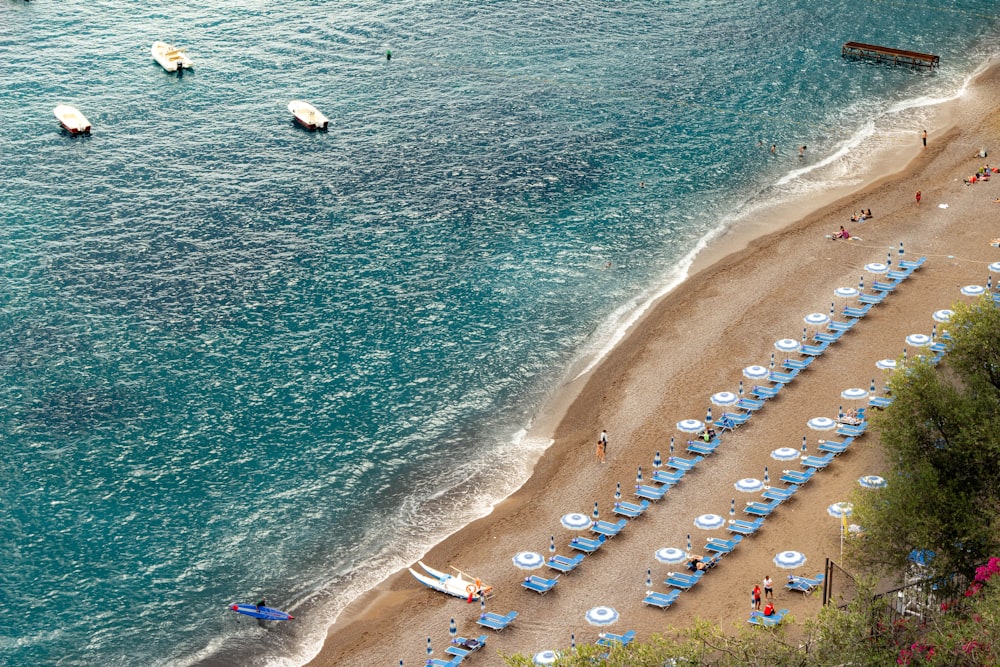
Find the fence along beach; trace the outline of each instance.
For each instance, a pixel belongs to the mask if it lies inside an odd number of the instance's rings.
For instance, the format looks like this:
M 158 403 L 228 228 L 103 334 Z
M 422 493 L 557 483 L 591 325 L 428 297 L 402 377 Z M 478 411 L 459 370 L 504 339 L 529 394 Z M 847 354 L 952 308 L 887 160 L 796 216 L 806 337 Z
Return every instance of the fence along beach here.
M 694 528 L 694 517 L 710 512 L 727 516 L 733 497 L 738 508 L 752 496 L 734 491 L 734 481 L 798 466 L 773 460 L 768 453 L 777 447 L 798 447 L 806 434 L 809 453 L 816 453 L 817 436 L 805 423 L 816 416 L 836 416 L 842 389 L 886 380 L 875 361 L 900 356 L 906 335 L 932 330 L 931 314 L 961 299 L 960 286 L 983 282 L 998 252 L 980 221 L 994 218 L 997 180 L 968 187 L 962 178 L 979 167 L 978 148 L 999 144 L 1000 74 L 995 64 L 980 74 L 960 98 L 941 107 L 926 150 L 917 150 L 920 128 L 914 128 L 914 144 L 897 163 L 905 166 L 812 213 L 752 240 L 729 234 L 699 258 L 692 276 L 656 304 L 594 371 L 551 402 L 536 419 L 535 431 L 553 428 L 554 445 L 539 460 L 529 481 L 493 511 L 429 551 L 422 560 L 440 567 L 452 565 L 486 576 L 497 592 L 486 608 L 497 613 L 518 610 L 518 621 L 474 657 L 478 665 L 501 665 L 497 651 L 531 653 L 595 640 L 599 631 L 585 622 L 583 613 L 597 605 L 612 605 L 622 614 L 614 631 L 637 630 L 639 640 L 703 617 L 728 628 L 746 623 L 749 590 L 767 574 L 777 581 L 777 602 L 800 621 L 817 612 L 819 598 L 782 591 L 783 575 L 770 560 L 781 551 L 795 549 L 808 555 L 802 574 L 822 572 L 825 557 L 839 558 L 840 522 L 826 515 L 829 504 L 849 500 L 862 476 L 884 473 L 875 433 L 867 434 L 764 522 L 764 526 L 665 611 L 643 605 L 647 568 L 651 568 L 654 590 L 667 591 L 661 582 L 670 568 L 652 559 L 657 548 L 684 547 L 690 533 L 694 552 L 701 553 L 705 538 L 725 533 Z M 867 263 L 883 260 L 903 242 L 908 257 L 927 256 L 925 266 L 868 315 L 746 425 L 725 436 L 721 448 L 597 554 L 588 557 L 544 598 L 520 589 L 524 572 L 510 564 L 513 554 L 527 550 L 545 553 L 551 536 L 562 554 L 572 534 L 558 524 L 562 513 L 589 512 L 595 501 L 609 515 L 617 483 L 630 490 L 639 464 L 649 471 L 656 451 L 665 454 L 670 437 L 684 441 L 673 425 L 682 418 L 703 418 L 712 393 L 735 390 L 743 366 L 768 363 L 775 339 L 798 336 L 806 313 L 828 311 L 836 287 L 856 285 Z M 358 663 L 423 664 L 427 636 L 444 652 L 451 617 L 462 636 L 476 636 L 479 604 L 466 604 L 422 588 L 404 571 L 388 578 L 344 611 L 312 666 Z M 864 242 L 833 242 L 824 237 L 848 220 L 862 201 L 876 216 L 852 229 Z M 594 462 L 594 441 L 604 427 L 610 435 L 606 464 Z M 912 193 L 923 191 L 923 203 L 918 206 Z

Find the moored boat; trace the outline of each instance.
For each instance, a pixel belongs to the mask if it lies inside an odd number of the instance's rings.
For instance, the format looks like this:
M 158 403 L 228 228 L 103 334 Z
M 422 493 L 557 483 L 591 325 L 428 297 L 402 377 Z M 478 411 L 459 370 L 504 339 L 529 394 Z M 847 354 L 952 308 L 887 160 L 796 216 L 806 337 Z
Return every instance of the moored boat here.
M 185 68 L 189 69 L 193 67 L 193 62 L 185 53 L 183 49 L 163 42 L 158 41 L 153 43 L 151 48 L 152 56 L 167 72 L 181 72 Z
M 307 102 L 298 100 L 294 100 L 288 104 L 288 109 L 293 115 L 297 123 L 310 130 L 323 130 L 327 129 L 329 120 L 325 115 L 320 112 L 312 105 Z
M 493 590 L 492 586 L 486 585 L 478 579 L 473 580 L 465 579 L 462 574 L 452 575 L 436 570 L 426 565 L 421 561 L 417 561 L 426 574 L 418 572 L 409 567 L 410 573 L 425 586 L 453 596 L 465 599 L 470 602 L 484 597 L 489 598 L 492 594 Z
M 74 135 L 81 134 L 89 134 L 91 130 L 91 125 L 81 112 L 74 107 L 67 105 L 59 105 L 54 108 L 53 112 L 63 128 Z

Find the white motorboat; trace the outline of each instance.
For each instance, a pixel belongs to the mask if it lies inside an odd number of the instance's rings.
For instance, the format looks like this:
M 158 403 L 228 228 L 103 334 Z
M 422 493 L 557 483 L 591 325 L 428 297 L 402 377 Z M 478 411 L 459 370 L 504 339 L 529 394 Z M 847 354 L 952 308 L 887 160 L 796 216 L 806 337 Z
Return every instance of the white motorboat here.
M 185 53 L 183 49 L 163 42 L 158 41 L 153 43 L 151 49 L 152 56 L 167 72 L 181 72 L 185 68 L 189 69 L 193 67 L 193 62 Z
M 68 105 L 59 105 L 54 108 L 53 112 L 55 116 L 60 122 L 61 126 L 73 135 L 82 134 L 89 134 L 91 129 L 91 124 L 83 115 L 80 111 L 73 107 Z
M 421 561 L 417 562 L 427 574 L 420 573 L 409 567 L 410 573 L 419 581 L 428 587 L 450 595 L 472 601 L 477 600 L 481 597 L 489 598 L 493 591 L 492 587 L 485 584 L 476 578 L 474 581 L 463 578 L 462 573 L 452 575 L 430 568 Z
M 310 130 L 323 130 L 327 129 L 329 119 L 310 104 L 306 102 L 298 100 L 294 100 L 288 104 L 288 109 L 293 115 L 297 123 Z

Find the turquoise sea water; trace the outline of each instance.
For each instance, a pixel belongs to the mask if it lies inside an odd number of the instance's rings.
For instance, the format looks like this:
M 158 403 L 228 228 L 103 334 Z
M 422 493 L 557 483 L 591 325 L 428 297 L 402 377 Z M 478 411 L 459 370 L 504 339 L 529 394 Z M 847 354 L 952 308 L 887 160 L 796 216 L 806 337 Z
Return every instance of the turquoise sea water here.
M 0 0 L 0 503 L 0 665 L 300 664 L 316 652 L 328 624 L 349 600 L 487 508 L 524 481 L 531 456 L 547 444 L 522 438 L 536 408 L 570 368 L 601 352 L 636 308 L 680 278 L 698 245 L 759 206 L 849 182 L 874 151 L 917 140 L 929 104 L 954 94 L 998 44 L 996 4 L 968 1 L 933 3 L 835 1 L 425 2 L 205 2 L 183 7 L 167 3 Z M 847 39 L 938 53 L 944 66 L 934 74 L 841 61 L 840 46 Z M 227 611 L 226 604 L 262 596 L 297 615 L 295 623 L 265 631 Z M 148 54 L 156 39 L 186 46 L 196 68 L 180 78 L 161 71 Z M 309 100 L 333 119 L 328 133 L 309 133 L 294 126 L 285 107 L 292 98 Z M 72 138 L 60 131 L 51 110 L 59 102 L 77 106 L 93 123 L 93 136 Z

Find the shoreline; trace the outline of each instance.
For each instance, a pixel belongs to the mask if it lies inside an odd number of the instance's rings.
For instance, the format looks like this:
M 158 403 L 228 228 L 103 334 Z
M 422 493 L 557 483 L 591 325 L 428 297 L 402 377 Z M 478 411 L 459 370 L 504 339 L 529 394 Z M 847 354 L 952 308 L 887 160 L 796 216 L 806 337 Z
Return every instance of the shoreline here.
M 958 121 L 949 131 L 933 130 L 927 152 L 918 149 L 904 167 L 801 213 L 789 212 L 787 225 L 765 232 L 751 226 L 723 234 L 696 257 L 685 281 L 647 307 L 625 336 L 592 371 L 561 386 L 534 417 L 529 436 L 551 431 L 555 441 L 537 462 L 530 479 L 516 492 L 495 506 L 493 513 L 468 525 L 430 550 L 423 560 L 442 569 L 453 563 L 467 571 L 491 573 L 490 582 L 501 592 L 489 607 L 496 612 L 517 609 L 534 620 L 522 624 L 520 633 L 491 636 L 491 649 L 476 659 L 478 664 L 498 664 L 491 650 L 530 651 L 568 646 L 570 631 L 557 633 L 558 646 L 538 645 L 524 629 L 540 624 L 540 614 L 531 609 L 545 609 L 543 627 L 581 627 L 582 613 L 553 626 L 554 608 L 594 587 L 610 596 L 616 585 L 591 581 L 594 575 L 610 573 L 604 553 L 591 557 L 603 566 L 565 576 L 565 585 L 544 598 L 528 598 L 517 584 L 521 574 L 508 563 L 513 552 L 526 549 L 544 551 L 550 532 L 565 542 L 557 517 L 568 511 L 585 511 L 595 498 L 609 507 L 615 482 L 629 482 L 637 464 L 649 465 L 653 449 L 665 449 L 665 438 L 675 434 L 667 425 L 686 417 L 701 417 L 711 392 L 732 389 L 739 366 L 760 362 L 774 338 L 794 337 L 801 326 L 800 308 L 785 317 L 771 292 L 784 292 L 789 302 L 810 303 L 808 310 L 822 310 L 830 301 L 829 292 L 811 300 L 806 284 L 782 287 L 782 271 L 759 266 L 773 259 L 775 245 L 784 245 L 786 254 L 822 265 L 823 272 L 849 284 L 857 280 L 858 262 L 878 261 L 878 254 L 910 234 L 905 218 L 914 215 L 911 191 L 903 186 L 942 161 L 951 161 L 942 170 L 954 174 L 964 138 L 970 136 L 969 124 Z M 357 661 L 360 656 L 393 665 L 402 657 L 410 664 L 418 659 L 429 633 L 441 647 L 447 640 L 448 614 L 457 618 L 461 634 L 478 633 L 473 621 L 479 609 L 422 589 L 404 570 L 387 577 L 370 595 L 349 605 L 329 632 L 325 647 L 309 665 L 331 665 Z M 650 616 L 645 625 L 676 624 L 693 617 L 692 610 L 719 623 L 730 614 L 728 601 L 716 600 L 711 604 L 685 605 L 686 612 L 622 609 L 623 623 L 644 635 L 643 623 L 632 619 Z M 850 201 L 859 197 L 874 201 L 875 219 L 850 231 L 866 239 L 862 244 L 834 244 L 815 234 L 851 209 Z M 995 62 L 967 91 L 965 98 L 941 105 L 946 116 L 953 104 L 960 117 L 969 118 L 970 99 L 988 94 L 986 82 L 1000 78 Z M 570 479 L 582 469 L 592 470 L 592 441 L 604 426 L 610 433 L 609 463 L 588 480 Z M 742 311 L 726 303 L 726 290 L 741 283 L 752 272 L 759 286 L 777 288 L 756 294 Z M 718 498 L 722 488 L 709 488 L 692 496 L 692 483 L 655 509 L 662 520 L 674 513 L 671 506 L 696 504 L 705 491 Z M 635 546 L 633 553 L 631 588 L 640 582 L 652 560 L 649 551 Z M 768 337 L 753 338 L 748 312 L 771 300 L 763 323 Z M 731 348 L 713 363 L 714 347 L 743 335 L 755 353 Z M 751 459 L 748 435 L 764 422 L 733 434 L 733 449 L 746 450 L 738 459 Z M 688 520 L 663 531 L 660 547 L 690 531 Z M 917 247 L 951 246 L 925 227 L 923 237 L 916 235 Z M 936 214 L 933 188 L 925 187 L 924 218 Z M 998 181 L 966 189 L 972 194 L 995 196 Z M 732 561 L 745 560 L 745 554 L 734 554 L 721 570 L 730 577 Z M 394 608 L 406 607 L 410 623 L 394 618 Z M 578 641 L 592 641 L 590 634 L 584 625 L 577 634 Z M 877 452 L 867 452 L 866 465 L 877 465 Z M 696 345 L 680 322 L 691 322 Z M 731 586 L 719 586 L 722 598 L 731 597 Z M 739 461 L 729 461 L 731 472 L 740 476 Z M 682 595 L 706 599 L 708 590 Z M 975 246 L 971 246 L 956 256 L 975 255 Z M 678 384 L 686 390 L 665 400 Z M 996 115 L 996 98 L 985 104 Z M 936 189 L 954 186 L 954 176 Z M 692 348 L 682 361 L 680 348 Z M 873 368 L 873 360 L 865 357 L 864 367 Z M 999 139 L 994 125 L 991 141 Z M 796 264 L 785 256 L 786 267 Z M 801 424 L 792 431 L 801 436 Z

